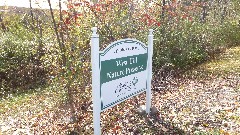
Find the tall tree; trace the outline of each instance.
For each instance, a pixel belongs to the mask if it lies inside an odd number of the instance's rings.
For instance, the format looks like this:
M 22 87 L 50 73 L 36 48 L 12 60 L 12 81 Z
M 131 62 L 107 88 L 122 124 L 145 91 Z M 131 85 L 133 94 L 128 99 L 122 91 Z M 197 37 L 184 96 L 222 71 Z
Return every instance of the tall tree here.
M 223 0 L 222 6 L 223 6 L 221 13 L 221 23 L 223 23 L 225 19 L 227 14 L 226 15 L 227 10 L 227 6 L 228 2 L 227 0 Z
M 164 22 L 165 15 L 165 12 L 166 0 L 162 0 L 162 9 L 161 18 Z
M 29 7 L 30 5 L 30 13 L 32 21 L 32 26 L 36 25 L 34 23 L 34 19 L 32 5 L 32 0 L 29 0 L 29 5 L 30 3 Z
M 208 9 L 207 4 L 207 0 L 201 0 L 202 4 L 202 14 L 200 19 L 202 23 L 205 23 L 206 22 L 206 18 L 208 14 L 207 11 L 207 7 Z
M 66 59 L 65 52 L 66 50 L 64 44 L 61 42 L 60 37 L 58 31 L 58 26 L 57 26 L 53 12 L 53 10 L 51 4 L 51 0 L 48 0 L 48 2 L 49 6 L 52 19 L 55 33 L 56 35 L 58 44 L 60 48 L 62 61 L 62 66 L 65 67 L 66 65 Z

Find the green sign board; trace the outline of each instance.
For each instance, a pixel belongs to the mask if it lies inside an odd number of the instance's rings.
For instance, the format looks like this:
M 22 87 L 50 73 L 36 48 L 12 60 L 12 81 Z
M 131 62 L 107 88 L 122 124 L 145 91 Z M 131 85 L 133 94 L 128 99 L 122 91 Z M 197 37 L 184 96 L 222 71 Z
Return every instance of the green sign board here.
M 97 27 L 93 27 L 92 30 L 93 31 L 91 39 L 91 54 L 92 76 L 92 85 L 93 107 L 93 115 L 94 135 L 101 135 L 100 118 L 100 114 L 101 112 L 122 102 L 127 99 L 146 91 L 146 111 L 149 115 L 151 104 L 151 90 L 152 68 L 153 40 L 153 30 L 151 29 L 149 30 L 148 41 L 148 46 L 141 42 L 135 39 L 123 39 L 112 43 L 106 48 L 102 51 L 99 51 L 99 36 L 97 33 Z
M 147 76 L 147 67 L 148 53 L 147 48 L 142 42 L 132 39 L 126 39 L 120 40 L 115 42 L 108 46 L 104 51 L 100 53 L 100 63 L 100 86 L 101 106 L 101 110 L 104 110 L 125 100 L 146 90 Z
M 147 53 L 143 54 L 142 54 L 131 56 L 120 58 L 103 61 L 101 61 L 101 65 L 100 80 L 101 80 L 100 84 L 101 84 L 114 80 L 127 76 L 133 74 L 143 71 L 145 71 L 147 67 Z

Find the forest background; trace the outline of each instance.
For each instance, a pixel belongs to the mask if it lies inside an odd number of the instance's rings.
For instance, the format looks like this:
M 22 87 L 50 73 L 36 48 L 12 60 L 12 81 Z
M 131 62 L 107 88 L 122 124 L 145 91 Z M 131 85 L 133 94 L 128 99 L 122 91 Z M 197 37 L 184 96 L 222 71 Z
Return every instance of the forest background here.
M 48 5 L 47 9 L 32 8 L 34 1 L 29 0 L 29 8 L 22 8 L 10 6 L 1 6 L 0 19 L 0 100 L 11 98 L 15 96 L 42 90 L 47 88 L 49 92 L 56 92 L 60 97 L 58 102 L 63 102 L 72 105 L 72 114 L 76 114 L 76 109 L 73 104 L 78 101 L 83 110 L 87 110 L 91 105 L 91 83 L 90 44 L 91 28 L 97 25 L 100 38 L 100 48 L 102 49 L 112 42 L 124 38 L 136 38 L 141 41 L 147 42 L 148 29 L 154 29 L 154 44 L 153 67 L 154 74 L 153 83 L 153 89 L 159 86 L 159 82 L 169 77 L 169 73 L 174 76 L 176 76 L 188 70 L 205 61 L 209 60 L 222 53 L 227 48 L 234 46 L 240 45 L 240 2 L 237 0 L 150 0 L 143 1 L 133 0 L 101 0 L 97 1 L 71 0 L 63 2 L 59 0 L 57 7 L 53 6 L 51 0 L 46 1 Z

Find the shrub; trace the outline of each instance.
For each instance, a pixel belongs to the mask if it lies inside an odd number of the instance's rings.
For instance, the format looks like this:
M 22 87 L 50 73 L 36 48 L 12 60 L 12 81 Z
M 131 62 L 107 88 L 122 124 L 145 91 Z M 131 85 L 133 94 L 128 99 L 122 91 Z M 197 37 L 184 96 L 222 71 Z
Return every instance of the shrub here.
M 228 22 L 227 20 L 227 22 L 223 24 L 220 28 L 219 35 L 218 34 L 219 38 L 220 38 L 224 40 L 224 43 L 228 45 L 229 46 L 233 46 L 240 45 L 240 26 L 235 22 Z
M 8 94 L 12 92 L 18 92 L 18 90 L 23 91 L 25 87 L 30 88 L 35 86 L 40 83 L 43 84 L 46 72 L 42 64 L 41 60 L 37 58 L 37 54 L 38 44 L 34 38 L 34 34 L 23 26 L 22 23 L 19 23 L 19 18 L 15 18 L 17 19 L 7 26 L 9 31 L 1 32 L 0 38 L 1 36 L 0 45 L 0 85 L 1 89 L 0 90 L 0 97 Z
M 207 43 L 207 39 L 203 38 L 204 34 L 203 29 L 204 31 L 204 27 L 199 24 L 199 23 L 182 20 L 178 25 L 178 27 L 174 29 L 170 26 L 166 24 L 157 31 L 155 37 L 156 35 L 158 39 L 154 49 L 155 50 L 154 55 L 155 66 L 160 67 L 166 63 L 172 63 L 177 68 L 186 68 L 194 65 L 204 60 L 207 56 L 206 49 L 205 51 L 204 47 Z

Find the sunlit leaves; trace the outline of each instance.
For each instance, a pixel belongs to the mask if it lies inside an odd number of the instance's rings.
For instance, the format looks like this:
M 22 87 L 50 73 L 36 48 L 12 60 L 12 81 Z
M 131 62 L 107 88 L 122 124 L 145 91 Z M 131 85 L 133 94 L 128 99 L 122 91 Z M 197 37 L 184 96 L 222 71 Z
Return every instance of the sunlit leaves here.
M 13 85 L 13 92 L 18 90 L 15 85 L 27 87 L 20 89 L 32 91 L 33 87 L 26 84 L 36 84 L 32 79 L 39 79 L 47 82 L 52 87 L 41 93 L 43 87 L 37 95 L 32 93 L 28 96 L 20 96 L 12 93 L 8 95 L 9 99 L 0 101 L 0 110 L 4 115 L 0 123 L 4 123 L 17 132 L 23 132 L 31 130 L 33 134 L 63 134 L 68 133 L 93 134 L 92 118 L 91 87 L 90 42 L 91 28 L 97 25 L 100 38 L 100 45 L 101 49 L 113 41 L 124 38 L 136 38 L 146 43 L 147 39 L 148 29 L 154 28 L 154 59 L 153 64 L 155 73 L 153 81 L 154 95 L 152 101 L 159 111 L 153 116 L 137 114 L 135 110 L 140 106 L 145 104 L 145 95 L 143 94 L 102 113 L 102 134 L 159 134 L 164 133 L 168 134 L 199 133 L 212 133 L 229 134 L 233 132 L 239 133 L 239 89 L 239 61 L 239 48 L 233 48 L 226 57 L 218 57 L 222 60 L 206 64 L 203 69 L 193 71 L 177 79 L 173 79 L 174 74 L 173 70 L 190 68 L 222 52 L 227 47 L 240 44 L 238 5 L 230 2 L 226 4 L 213 0 L 204 2 L 198 1 L 166 1 L 165 5 L 159 0 L 139 2 L 131 0 L 102 0 L 94 3 L 82 0 L 68 1 L 67 10 L 62 10 L 63 21 L 60 20 L 58 10 L 54 10 L 58 27 L 57 32 L 62 33 L 62 42 L 67 49 L 61 52 L 53 33 L 52 24 L 49 18 L 42 16 L 35 20 L 35 24 L 39 23 L 44 20 L 42 37 L 37 33 L 41 30 L 38 24 L 31 30 L 31 16 L 13 19 L 7 24 L 9 31 L 5 32 L 1 31 L 0 48 L 0 59 L 1 91 L 6 92 L 10 81 Z M 38 59 L 38 48 L 41 41 L 43 46 L 39 47 L 44 50 L 44 55 Z M 61 65 L 61 55 L 65 55 L 67 60 L 65 67 Z M 200 21 L 202 14 L 206 15 L 204 21 Z M 222 18 L 225 5 L 227 6 L 226 13 Z M 8 126 L 0 127 L 1 129 L 10 130 Z M 207 8 L 207 15 L 203 8 Z M 233 3 L 240 3 L 234 0 Z M 11 77 L 9 82 L 9 74 Z

